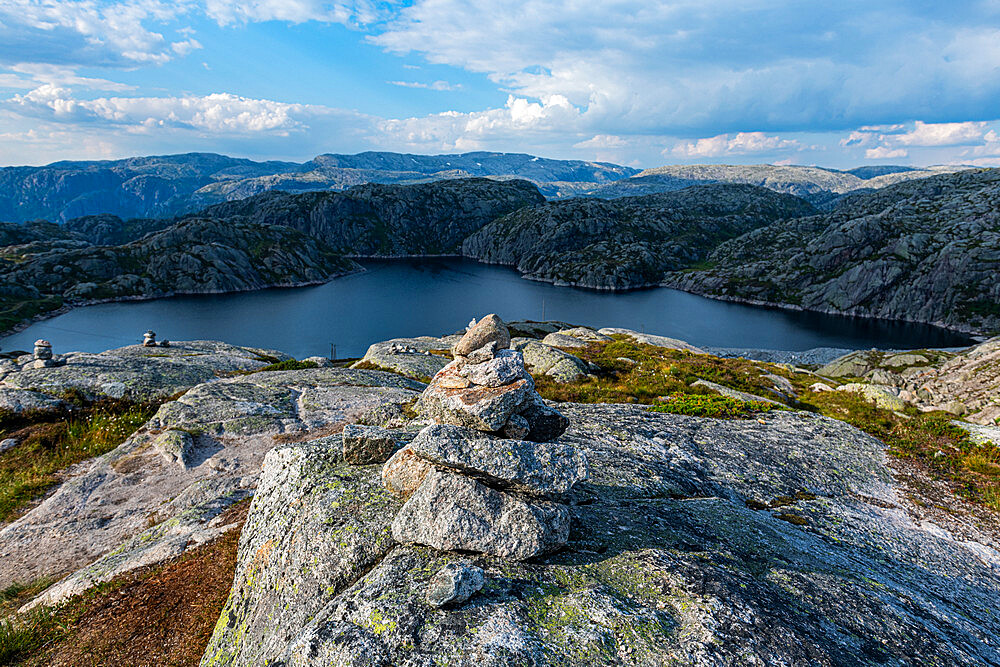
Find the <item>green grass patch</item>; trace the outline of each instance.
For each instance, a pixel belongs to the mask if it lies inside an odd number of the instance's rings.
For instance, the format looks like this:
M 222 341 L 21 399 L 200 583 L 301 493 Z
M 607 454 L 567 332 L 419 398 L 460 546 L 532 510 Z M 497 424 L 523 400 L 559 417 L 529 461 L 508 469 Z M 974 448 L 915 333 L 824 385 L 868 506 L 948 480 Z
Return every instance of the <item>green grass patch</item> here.
M 0 523 L 12 520 L 20 510 L 58 482 L 57 473 L 78 462 L 110 451 L 126 440 L 154 414 L 157 406 L 131 403 L 126 401 L 105 400 L 84 407 L 62 412 L 37 413 L 30 415 L 0 415 L 0 439 L 11 437 L 19 441 L 17 446 L 0 455 Z
M 310 369 L 319 367 L 318 363 L 311 361 L 300 361 L 292 359 L 270 364 L 259 369 L 254 372 L 282 371 L 286 371 Z
M 758 401 L 745 401 L 719 395 L 706 395 L 677 393 L 666 397 L 662 402 L 650 407 L 650 411 L 664 413 L 680 414 L 692 416 L 728 419 L 743 419 L 750 418 L 759 413 L 770 411 L 778 407 L 774 404 Z

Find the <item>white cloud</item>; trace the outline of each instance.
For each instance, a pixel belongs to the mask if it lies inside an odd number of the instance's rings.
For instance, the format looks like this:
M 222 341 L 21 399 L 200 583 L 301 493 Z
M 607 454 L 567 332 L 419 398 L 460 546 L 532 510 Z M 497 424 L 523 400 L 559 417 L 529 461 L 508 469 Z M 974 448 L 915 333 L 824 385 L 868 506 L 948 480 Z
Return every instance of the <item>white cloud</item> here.
M 595 149 L 624 148 L 630 145 L 630 141 L 618 136 L 602 134 L 593 136 L 589 139 L 579 142 L 573 145 L 574 148 L 583 149 Z
M 377 19 L 379 12 L 375 3 L 362 0 L 354 2 L 325 2 L 313 0 L 205 0 L 205 10 L 208 16 L 222 25 L 271 21 L 281 21 L 293 23 L 301 23 L 315 21 L 326 23 L 355 24 L 367 24 Z
M 734 135 L 724 134 L 708 138 L 702 138 L 692 142 L 683 142 L 663 151 L 664 155 L 677 155 L 692 158 L 699 158 L 758 153 L 766 153 L 802 149 L 802 144 L 795 140 L 790 140 L 775 136 L 769 136 L 761 132 L 741 132 Z
M 198 46 L 193 39 L 172 42 L 147 26 L 173 21 L 190 9 L 190 1 L 133 0 L 126 2 L 100 2 L 96 0 L 3 0 L 0 4 L 0 64 L 42 63 L 66 67 L 86 66 L 125 67 L 148 64 L 161 64 Z
M 900 148 L 894 149 L 884 146 L 879 146 L 865 151 L 865 157 L 869 159 L 886 159 L 907 157 L 908 153 L 906 149 Z
M 431 83 L 414 82 L 404 81 L 387 81 L 388 84 L 402 87 L 418 89 L 424 89 L 436 91 L 451 91 L 458 90 L 463 87 L 459 84 L 451 84 L 447 81 L 439 80 Z
M 66 122 L 107 124 L 130 127 L 134 131 L 147 131 L 164 127 L 178 127 L 220 134 L 286 133 L 307 127 L 307 120 L 333 111 L 324 107 L 246 98 L 224 93 L 201 96 L 166 97 L 118 97 L 91 99 L 76 99 L 69 89 L 46 84 L 22 95 L 15 95 L 3 104 L 21 115 Z
M 914 129 L 909 132 L 892 137 L 892 140 L 908 146 L 947 146 L 962 145 L 981 142 L 987 130 L 987 122 L 927 123 L 916 121 Z

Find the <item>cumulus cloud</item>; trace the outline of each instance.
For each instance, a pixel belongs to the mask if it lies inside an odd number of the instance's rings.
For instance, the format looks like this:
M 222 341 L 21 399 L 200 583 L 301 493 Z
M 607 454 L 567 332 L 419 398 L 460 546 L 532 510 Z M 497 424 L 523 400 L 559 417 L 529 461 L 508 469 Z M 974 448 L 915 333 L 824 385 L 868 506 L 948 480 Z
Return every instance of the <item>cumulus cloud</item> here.
M 869 159 L 887 159 L 907 157 L 908 153 L 906 149 L 900 148 L 895 149 L 885 146 L 881 146 L 865 150 L 865 157 Z
M 692 142 L 683 142 L 663 151 L 663 155 L 676 155 L 693 158 L 716 157 L 730 155 L 739 155 L 757 153 L 767 153 L 802 149 L 802 144 L 795 140 L 784 139 L 778 136 L 769 136 L 761 132 L 741 132 L 734 135 L 724 134 L 708 138 L 702 138 Z
M 121 67 L 164 63 L 179 53 L 185 53 L 201 46 L 193 39 L 171 41 L 150 27 L 173 21 L 191 8 L 188 1 L 133 0 L 128 2 L 99 2 L 95 0 L 6 0 L 0 4 L 0 65 L 15 65 L 23 63 L 39 63 L 62 66 Z
M 917 121 L 913 130 L 893 137 L 894 141 L 907 146 L 951 146 L 982 142 L 989 125 L 985 122 L 928 123 Z
M 362 0 L 355 2 L 324 2 L 312 0 L 207 0 L 204 5 L 207 15 L 222 25 L 269 21 L 281 21 L 293 23 L 303 23 L 309 21 L 348 24 L 363 24 L 372 22 L 380 15 L 375 3 Z
M 330 113 L 330 108 L 246 98 L 224 93 L 201 96 L 166 97 L 117 97 L 90 99 L 76 99 L 70 89 L 47 84 L 22 95 L 18 94 L 3 103 L 6 108 L 26 116 L 67 122 L 109 124 L 129 127 L 137 131 L 166 127 L 177 127 L 221 134 L 287 133 L 307 127 L 307 120 Z

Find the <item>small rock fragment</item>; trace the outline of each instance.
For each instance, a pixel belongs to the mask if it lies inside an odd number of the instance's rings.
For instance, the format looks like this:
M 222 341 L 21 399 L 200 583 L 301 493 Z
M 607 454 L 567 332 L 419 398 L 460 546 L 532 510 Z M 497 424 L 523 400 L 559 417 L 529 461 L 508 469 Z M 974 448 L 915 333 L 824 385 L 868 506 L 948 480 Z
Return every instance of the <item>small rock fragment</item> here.
M 463 563 L 449 563 L 432 576 L 428 583 L 427 600 L 432 607 L 439 608 L 447 604 L 460 604 L 466 601 L 485 585 L 485 575 L 481 568 Z
M 504 386 L 519 379 L 531 379 L 525 368 L 522 352 L 514 350 L 501 350 L 490 360 L 480 363 L 472 363 L 471 360 L 459 368 L 459 375 L 476 385 L 495 388 Z
M 153 444 L 154 449 L 166 460 L 171 463 L 176 463 L 186 470 L 190 465 L 194 448 L 194 442 L 190 433 L 177 429 L 169 429 L 158 435 Z
M 387 429 L 381 427 L 356 424 L 350 424 L 344 427 L 342 436 L 344 461 L 354 465 L 363 465 L 386 462 L 396 449 L 397 443 L 395 435 Z
M 545 442 L 557 439 L 569 427 L 569 421 L 561 412 L 547 405 L 539 395 L 533 392 L 529 402 L 519 410 L 519 414 L 528 422 L 530 430 L 525 439 L 537 442 Z
M 511 416 L 507 423 L 502 430 L 503 437 L 519 440 L 525 439 L 530 432 L 531 428 L 527 420 L 521 416 L 516 414 Z

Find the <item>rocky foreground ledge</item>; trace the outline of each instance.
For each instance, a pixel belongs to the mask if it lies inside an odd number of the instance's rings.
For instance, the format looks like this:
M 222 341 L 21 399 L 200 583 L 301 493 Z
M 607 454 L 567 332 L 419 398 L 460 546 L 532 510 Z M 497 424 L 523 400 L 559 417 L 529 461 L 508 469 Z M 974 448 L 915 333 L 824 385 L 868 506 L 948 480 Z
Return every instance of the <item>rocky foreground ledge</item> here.
M 202 660 L 203 665 L 707 665 L 1000 664 L 1000 546 L 996 533 L 972 522 L 930 521 L 887 465 L 883 443 L 840 421 L 801 411 L 775 410 L 747 420 L 719 420 L 653 412 L 641 405 L 540 403 L 513 360 L 531 366 L 514 336 L 459 350 L 462 336 L 432 340 L 424 350 L 402 342 L 385 358 L 442 359 L 433 381 L 454 400 L 414 413 L 434 398 L 425 383 L 371 367 L 262 370 L 276 355 L 213 343 L 173 343 L 169 350 L 124 348 L 45 369 L 11 369 L 0 381 L 0 393 L 30 391 L 55 399 L 54 386 L 150 390 L 108 370 L 117 355 L 132 370 L 200 368 L 185 393 L 164 403 L 146 426 L 111 453 L 77 466 L 45 501 L 0 531 L 0 584 L 70 572 L 30 605 L 51 605 L 135 567 L 164 561 L 237 527 L 220 523 L 225 507 L 254 496 L 241 534 L 233 588 Z M 533 553 L 433 544 L 421 522 L 441 507 L 403 511 L 418 495 L 386 484 L 385 458 L 409 452 L 416 489 L 444 475 L 528 505 L 551 507 L 566 523 Z M 560 416 L 563 426 L 532 440 L 530 404 Z M 479 422 L 458 424 L 470 410 L 483 418 L 479 393 L 517 395 Z M 524 332 L 538 346 L 549 335 L 574 337 L 564 325 Z M 178 394 L 178 373 L 164 371 L 163 395 Z M 453 535 L 479 534 L 483 526 L 448 522 Z M 514 524 L 505 520 L 485 532 L 495 537 Z M 60 378 L 58 385 L 32 379 L 34 372 Z M 610 335 L 577 330 L 576 337 Z M 651 344 L 681 343 L 656 337 Z

